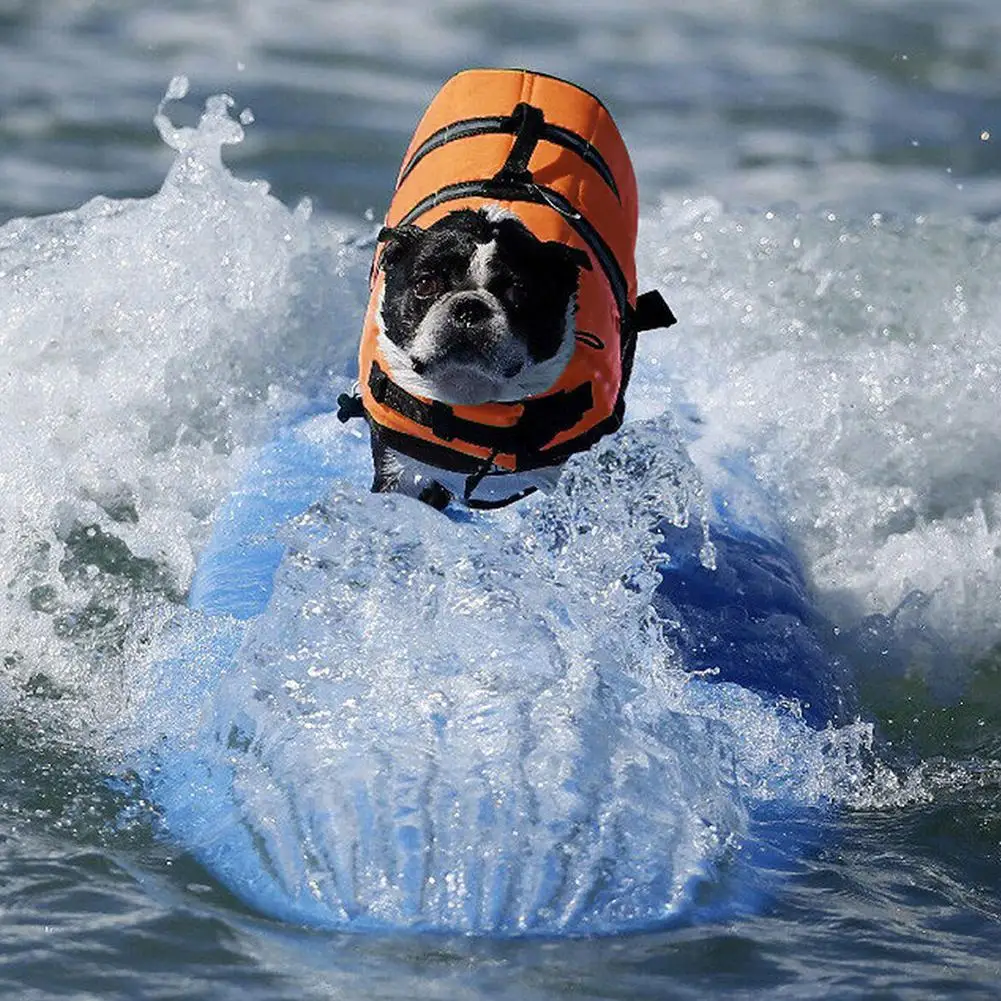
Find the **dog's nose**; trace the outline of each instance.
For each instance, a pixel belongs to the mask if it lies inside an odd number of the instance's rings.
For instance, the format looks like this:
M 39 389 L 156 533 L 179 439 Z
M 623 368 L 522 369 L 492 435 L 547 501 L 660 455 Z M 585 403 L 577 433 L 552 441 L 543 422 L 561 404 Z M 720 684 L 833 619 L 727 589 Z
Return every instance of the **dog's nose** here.
M 461 326 L 468 327 L 475 326 L 488 318 L 490 314 L 490 310 L 487 304 L 480 298 L 474 296 L 470 296 L 455 300 L 450 311 L 454 322 Z

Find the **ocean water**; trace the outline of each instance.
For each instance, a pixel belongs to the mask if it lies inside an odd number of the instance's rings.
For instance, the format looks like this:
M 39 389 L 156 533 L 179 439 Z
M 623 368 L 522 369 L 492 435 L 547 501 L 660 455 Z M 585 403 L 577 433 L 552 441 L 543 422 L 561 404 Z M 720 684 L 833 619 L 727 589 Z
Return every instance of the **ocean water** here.
M 352 998 L 995 997 L 999 992 L 1001 721 L 1001 447 L 996 431 L 1001 332 L 997 316 L 1001 15 L 988 0 L 941 3 L 722 3 L 698 12 L 681 3 L 321 3 L 0 2 L 0 428 L 0 551 L 6 572 L 0 611 L 0 992 L 12 998 Z M 638 264 L 643 285 L 662 287 L 682 322 L 644 339 L 630 398 L 632 472 L 625 486 L 585 462 L 556 508 L 532 505 L 489 528 L 462 526 L 439 537 L 437 515 L 408 513 L 392 538 L 393 504 L 365 496 L 364 443 L 341 434 L 342 499 L 288 531 L 301 560 L 283 571 L 284 614 L 247 637 L 245 670 L 260 689 L 278 687 L 253 668 L 295 634 L 309 688 L 242 702 L 240 674 L 207 710 L 198 691 L 166 683 L 159 651 L 199 639 L 198 625 L 176 617 L 219 509 L 282 418 L 349 385 L 373 233 L 415 118 L 440 82 L 462 65 L 527 65 L 573 78 L 605 98 L 632 148 L 643 198 Z M 591 939 L 340 933 L 258 913 L 170 837 L 143 763 L 228 721 L 263 735 L 264 752 L 239 774 L 246 804 L 280 819 L 291 807 L 260 778 L 290 768 L 323 810 L 353 760 L 330 740 L 351 726 L 363 743 L 388 733 L 409 747 L 405 721 L 309 717 L 310 729 L 283 731 L 278 722 L 352 696 L 331 670 L 402 605 L 452 635 L 480 621 L 469 603 L 479 594 L 495 602 L 497 668 L 441 684 L 463 745 L 495 765 L 476 774 L 491 788 L 506 788 L 511 732 L 536 750 L 544 733 L 563 755 L 526 757 L 530 771 L 576 760 L 581 718 L 657 766 L 609 773 L 631 830 L 665 832 L 680 873 L 699 838 L 661 808 L 665 795 L 682 788 L 722 830 L 767 839 L 767 824 L 802 826 L 794 852 L 772 854 L 754 901 L 701 922 Z M 637 680 L 615 665 L 664 668 L 671 640 L 640 627 L 653 558 L 641 511 L 622 506 L 638 485 L 698 530 L 707 485 L 685 474 L 683 430 L 694 414 L 701 423 L 691 457 L 738 456 L 770 498 L 771 519 L 802 559 L 816 606 L 831 623 L 825 641 L 855 679 L 860 714 L 821 734 L 749 696 L 730 702 L 666 672 L 658 703 L 629 699 Z M 414 704 L 411 638 L 365 678 L 367 705 Z M 678 749 L 711 747 L 721 754 L 695 776 L 627 740 L 672 712 Z M 375 602 L 329 589 L 328 566 L 336 557 L 361 581 L 367 566 L 392 568 L 367 584 Z M 603 521 L 624 531 L 564 547 L 558 528 Z M 514 718 L 507 686 L 537 686 L 539 716 Z M 516 638 L 532 645 L 535 674 L 510 678 Z M 455 562 L 455 587 L 431 608 L 437 565 Z M 571 812 L 579 802 L 555 785 L 536 811 Z M 494 843 L 526 806 L 513 799 L 493 819 Z M 588 688 L 595 659 L 619 716 Z M 456 643 L 429 665 L 444 677 L 465 654 Z M 548 850 L 530 830 L 507 863 Z M 759 813 L 771 795 L 797 806 L 790 818 Z M 681 464 L 668 470 L 645 460 L 651 441 Z M 291 596 L 318 604 L 312 623 L 296 618 Z M 544 556 L 526 557 L 526 538 L 551 539 Z M 190 805 L 200 823 L 219 805 L 209 797 Z M 490 695 L 495 715 L 461 714 Z

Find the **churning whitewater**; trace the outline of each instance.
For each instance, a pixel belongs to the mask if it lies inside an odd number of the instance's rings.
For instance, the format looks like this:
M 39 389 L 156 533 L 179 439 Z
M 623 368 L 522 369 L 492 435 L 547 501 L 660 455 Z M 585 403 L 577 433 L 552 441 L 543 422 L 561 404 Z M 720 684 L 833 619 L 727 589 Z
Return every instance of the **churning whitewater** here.
M 156 834 L 183 846 L 235 894 L 269 916 L 322 927 L 411 928 L 508 934 L 610 932 L 744 909 L 768 886 L 768 852 L 798 843 L 775 819 L 912 796 L 873 755 L 871 727 L 842 712 L 827 726 L 782 692 L 751 690 L 694 666 L 684 616 L 658 589 L 673 567 L 691 564 L 726 586 L 723 539 L 735 526 L 802 558 L 806 579 L 783 578 L 801 602 L 816 594 L 817 662 L 845 671 L 833 648 L 874 636 L 889 674 L 947 649 L 956 672 L 997 640 L 998 442 L 990 427 L 1000 368 L 991 276 L 998 271 L 997 232 L 977 224 L 941 229 L 930 221 L 729 214 L 714 202 L 666 204 L 644 215 L 638 263 L 647 283 L 669 290 L 681 325 L 640 342 L 627 428 L 571 464 L 555 494 L 491 516 L 445 516 L 399 497 L 370 496 L 367 440 L 329 414 L 333 399 L 351 386 L 372 235 L 279 203 L 263 184 L 234 178 L 220 158 L 253 117 L 215 96 L 197 128 L 174 127 L 165 102 L 155 121 L 177 156 L 160 192 L 138 201 L 97 200 L 64 215 L 10 222 L 0 230 L 3 446 L 10 487 L 0 503 L 0 551 L 10 582 L 1 610 L 7 710 L 33 712 L 23 692 L 43 680 L 62 696 L 45 710 L 113 775 L 134 770 L 157 811 Z M 195 573 L 199 561 L 237 545 L 233 524 L 275 532 L 251 541 L 249 564 Z M 220 592 L 241 611 L 210 615 Z M 164 101 L 184 99 L 186 83 L 177 79 Z

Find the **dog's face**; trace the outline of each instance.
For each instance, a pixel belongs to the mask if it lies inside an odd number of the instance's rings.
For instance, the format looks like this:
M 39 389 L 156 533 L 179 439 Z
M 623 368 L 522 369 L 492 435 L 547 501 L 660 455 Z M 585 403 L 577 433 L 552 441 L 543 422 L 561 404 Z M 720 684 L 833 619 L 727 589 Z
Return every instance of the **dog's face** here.
M 516 217 L 494 210 L 463 210 L 450 213 L 425 230 L 412 225 L 383 230 L 379 238 L 386 241 L 381 260 L 385 275 L 379 346 L 394 382 L 414 394 L 452 404 L 471 404 L 522 399 L 549 389 L 561 375 L 573 351 L 578 268 L 591 266 L 587 254 L 559 243 L 539 241 Z

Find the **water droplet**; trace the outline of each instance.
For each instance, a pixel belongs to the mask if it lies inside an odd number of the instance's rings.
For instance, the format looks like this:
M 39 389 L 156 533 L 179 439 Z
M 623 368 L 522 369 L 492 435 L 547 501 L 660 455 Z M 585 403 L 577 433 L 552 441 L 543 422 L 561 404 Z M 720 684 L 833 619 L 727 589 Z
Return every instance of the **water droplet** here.
M 179 100 L 187 96 L 189 88 L 189 80 L 187 76 L 183 75 L 177 75 L 171 79 L 164 97 L 164 101 Z

